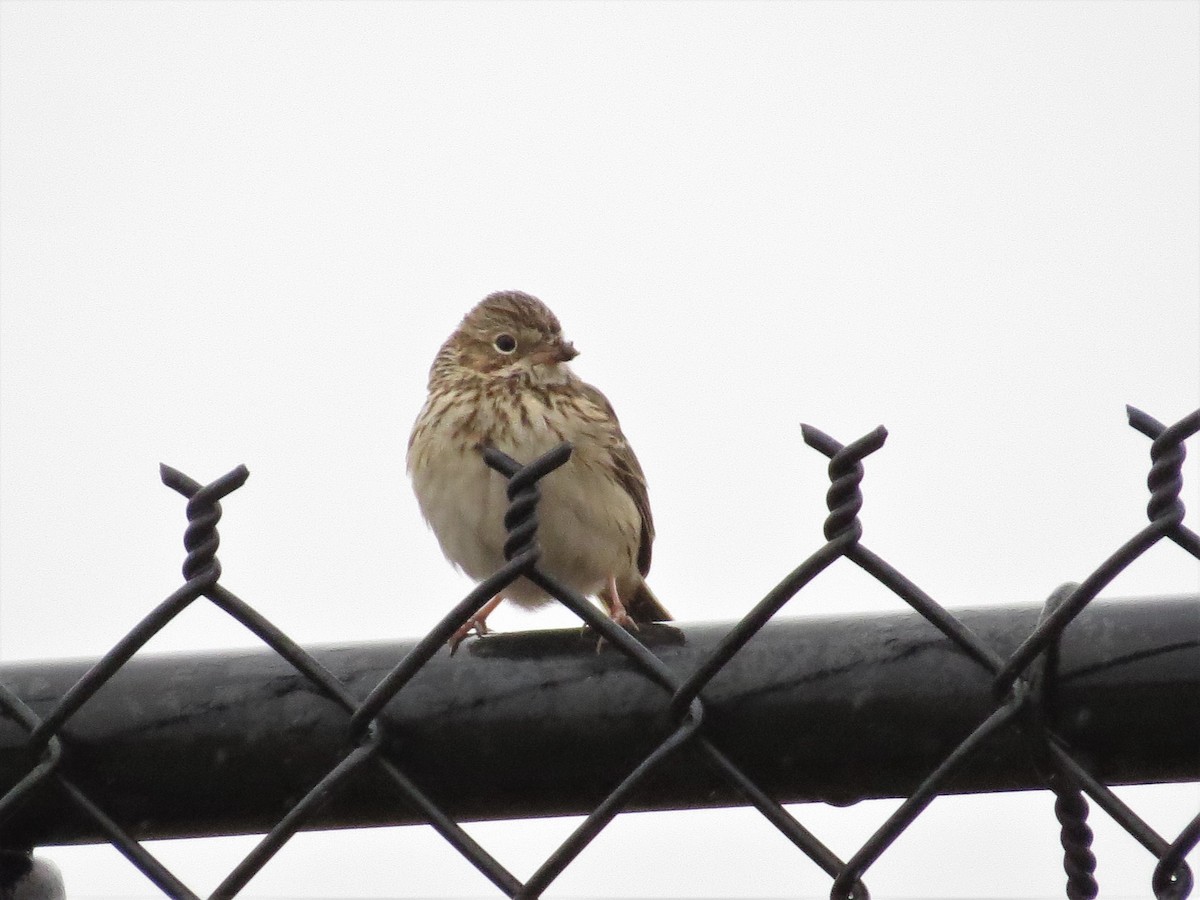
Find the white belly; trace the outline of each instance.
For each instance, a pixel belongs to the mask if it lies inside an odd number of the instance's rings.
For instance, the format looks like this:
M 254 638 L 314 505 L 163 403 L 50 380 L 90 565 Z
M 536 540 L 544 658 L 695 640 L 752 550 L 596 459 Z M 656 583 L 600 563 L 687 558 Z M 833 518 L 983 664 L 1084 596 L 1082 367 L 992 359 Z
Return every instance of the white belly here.
M 560 435 L 573 443 L 574 451 L 567 464 L 541 479 L 537 538 L 542 554 L 538 567 L 584 595 L 596 595 L 611 575 L 620 578 L 635 570 L 641 523 L 636 505 L 603 464 L 606 435 L 596 422 L 569 420 L 534 399 L 526 401 L 529 427 L 494 431 L 492 438 L 495 447 L 524 464 L 560 444 Z M 456 417 L 428 409 L 420 417 L 409 454 L 409 468 L 419 505 L 448 559 L 477 581 L 488 577 L 504 564 L 503 546 L 507 534 L 502 519 L 508 506 L 505 478 L 487 467 L 480 451 L 452 449 L 463 442 L 461 436 L 454 440 Z M 505 597 L 528 607 L 548 602 L 548 595 L 521 577 L 502 592 Z M 507 440 L 497 437 L 506 430 L 514 436 Z M 552 415 L 555 430 L 547 423 Z

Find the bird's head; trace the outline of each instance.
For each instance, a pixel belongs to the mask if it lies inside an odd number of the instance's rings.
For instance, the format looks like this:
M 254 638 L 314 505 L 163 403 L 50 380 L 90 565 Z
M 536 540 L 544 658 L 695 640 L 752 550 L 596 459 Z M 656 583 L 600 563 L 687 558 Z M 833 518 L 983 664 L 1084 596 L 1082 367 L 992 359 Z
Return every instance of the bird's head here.
M 481 375 L 499 377 L 526 376 L 538 381 L 560 381 L 566 376 L 565 365 L 579 353 L 563 336 L 559 321 L 550 309 L 535 297 L 515 290 L 490 294 L 469 311 L 456 330 L 443 346 L 434 367 L 435 377 L 441 362 L 467 369 Z

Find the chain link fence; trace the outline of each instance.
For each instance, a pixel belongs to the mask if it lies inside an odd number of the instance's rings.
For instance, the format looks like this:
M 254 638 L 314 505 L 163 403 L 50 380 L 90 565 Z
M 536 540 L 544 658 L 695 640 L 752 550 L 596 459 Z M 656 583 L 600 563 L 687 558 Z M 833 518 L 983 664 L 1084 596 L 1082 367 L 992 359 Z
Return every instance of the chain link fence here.
M 729 796 L 753 807 L 832 879 L 830 896 L 839 900 L 867 899 L 866 873 L 936 796 L 961 789 L 955 778 L 997 738 L 1019 733 L 1021 745 L 1030 749 L 1039 784 L 1055 793 L 1069 898 L 1094 898 L 1098 893 L 1088 816 L 1090 798 L 1158 860 L 1150 887 L 1158 900 L 1180 900 L 1190 895 L 1194 879 L 1184 858 L 1200 840 L 1200 812 L 1174 837 L 1159 835 L 1110 790 L 1091 759 L 1083 758 L 1063 736 L 1055 700 L 1059 687 L 1059 653 L 1064 632 L 1120 572 L 1164 538 L 1200 560 L 1200 537 L 1185 525 L 1181 490 L 1185 440 L 1200 430 L 1200 409 L 1169 426 L 1129 407 L 1129 424 L 1151 440 L 1148 523 L 1083 580 L 1055 589 L 1029 633 L 1002 654 L 960 615 L 954 615 L 861 542 L 863 460 L 882 447 L 888 433 L 881 427 L 845 446 L 810 425 L 802 427 L 805 442 L 830 460 L 825 542 L 706 650 L 689 672 L 681 674 L 655 653 L 655 641 L 623 630 L 586 599 L 538 568 L 537 513 L 540 480 L 570 459 L 568 444 L 524 465 L 491 448 L 484 451 L 485 463 L 508 479 L 506 565 L 468 594 L 369 690 L 358 691 L 221 584 L 217 529 L 222 499 L 244 484 L 249 472 L 242 466 L 205 486 L 164 465 L 163 482 L 187 498 L 185 581 L 46 709 L 0 679 L 0 780 L 0 833 L 0 896 L 16 893 L 30 871 L 38 805 L 64 804 L 102 840 L 108 841 L 169 897 L 194 898 L 195 894 L 141 844 L 140 817 L 112 816 L 98 801 L 97 774 L 74 767 L 72 721 L 152 637 L 188 605 L 203 597 L 244 625 L 297 672 L 309 691 L 338 712 L 344 754 L 314 783 L 303 786 L 269 831 L 210 895 L 215 898 L 234 897 L 296 832 L 311 825 L 322 808 L 346 794 L 363 772 L 385 780 L 407 810 L 406 820 L 427 822 L 506 897 L 538 898 L 615 816 L 637 805 L 638 792 L 663 773 L 684 749 L 702 759 Z M 855 564 L 893 592 L 948 642 L 957 660 L 979 671 L 990 687 L 990 701 L 964 736 L 927 771 L 899 806 L 849 859 L 843 860 L 797 820 L 752 766 L 734 760 L 743 754 L 713 722 L 705 689 L 816 575 L 842 558 Z M 657 691 L 660 715 L 671 723 L 594 806 L 570 836 L 523 882 L 473 839 L 391 749 L 403 737 L 385 708 L 407 689 L 462 624 L 500 590 L 520 576 L 533 581 L 570 609 L 605 642 L 605 654 L 592 654 L 595 666 L 624 666 Z M 1172 652 L 1195 652 L 1200 642 L 1183 639 Z M 1200 778 L 1195 766 L 1184 777 Z

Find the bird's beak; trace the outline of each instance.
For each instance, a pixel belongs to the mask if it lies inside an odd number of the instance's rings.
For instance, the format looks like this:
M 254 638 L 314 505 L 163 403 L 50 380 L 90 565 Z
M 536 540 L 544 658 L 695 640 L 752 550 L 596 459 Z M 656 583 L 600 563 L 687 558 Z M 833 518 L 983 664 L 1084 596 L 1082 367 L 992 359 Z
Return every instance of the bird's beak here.
M 530 355 L 533 362 L 540 364 L 554 364 L 568 362 L 577 356 L 578 352 L 571 342 L 560 339 Z

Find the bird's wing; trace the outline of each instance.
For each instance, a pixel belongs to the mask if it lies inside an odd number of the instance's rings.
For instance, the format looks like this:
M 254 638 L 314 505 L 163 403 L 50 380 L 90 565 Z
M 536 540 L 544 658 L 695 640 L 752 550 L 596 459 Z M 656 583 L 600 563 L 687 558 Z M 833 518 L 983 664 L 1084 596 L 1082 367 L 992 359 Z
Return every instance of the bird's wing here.
M 581 389 L 586 397 L 607 413 L 613 424 L 615 441 L 612 449 L 615 476 L 634 502 L 641 518 L 641 528 L 637 561 L 639 571 L 643 576 L 648 573 L 651 562 L 651 549 L 655 533 L 648 495 L 645 475 L 635 454 L 621 430 L 617 416 L 611 404 L 601 391 L 586 383 L 581 383 Z

